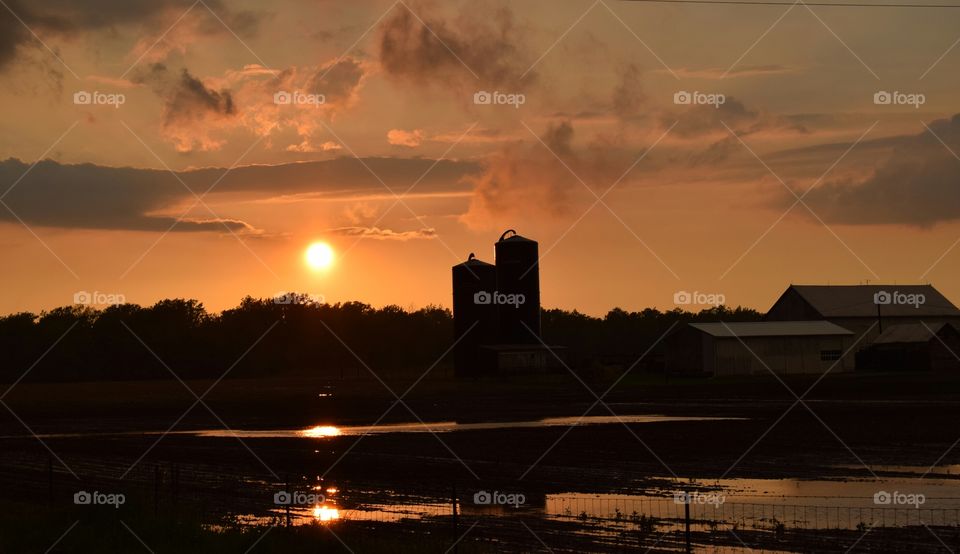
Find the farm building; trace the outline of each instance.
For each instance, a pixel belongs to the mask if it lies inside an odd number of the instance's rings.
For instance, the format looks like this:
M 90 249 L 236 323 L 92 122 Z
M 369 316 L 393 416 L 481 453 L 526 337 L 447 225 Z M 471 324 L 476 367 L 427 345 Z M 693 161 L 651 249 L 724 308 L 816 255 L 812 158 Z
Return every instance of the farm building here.
M 941 370 L 960 371 L 960 359 L 956 358 L 960 350 L 960 333 L 952 324 L 944 323 L 928 325 L 918 323 L 895 325 L 885 328 L 882 334 L 867 348 L 856 354 L 857 370 L 906 370 L 910 371 Z
M 453 314 L 454 322 L 454 368 L 458 376 L 478 377 L 487 374 L 549 371 L 562 367 L 565 348 L 545 345 L 541 338 L 541 317 L 538 242 L 518 235 L 513 229 L 505 231 L 494 245 L 495 265 L 478 260 L 472 252 L 465 262 L 452 267 Z
M 545 372 L 562 369 L 566 351 L 565 347 L 527 344 L 496 344 L 492 345 L 480 345 L 477 358 L 482 367 L 486 367 L 489 371 L 504 372 Z
M 741 375 L 774 372 L 780 374 L 821 373 L 832 367 L 835 372 L 854 370 L 853 355 L 844 356 L 854 340 L 854 333 L 828 321 L 790 321 L 777 322 L 693 323 L 667 337 L 666 362 L 668 371 L 678 373 L 695 373 L 711 375 Z
M 951 323 L 960 326 L 960 310 L 931 285 L 791 285 L 772 306 L 766 315 L 766 321 L 829 321 L 853 332 L 858 337 L 866 333 L 861 342 L 864 347 L 874 341 L 888 326 L 925 323 L 930 326 L 941 323 Z

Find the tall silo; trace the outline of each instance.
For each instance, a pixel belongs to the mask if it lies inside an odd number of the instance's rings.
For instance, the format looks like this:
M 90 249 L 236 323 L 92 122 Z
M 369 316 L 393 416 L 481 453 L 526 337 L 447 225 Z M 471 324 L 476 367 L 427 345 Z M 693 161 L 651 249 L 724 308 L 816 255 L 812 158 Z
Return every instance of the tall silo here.
M 495 245 L 496 265 L 497 302 L 500 337 L 501 341 L 508 344 L 528 344 L 537 343 L 541 333 L 540 316 L 540 302 L 538 248 L 538 242 L 520 236 L 512 229 L 504 232 Z
M 454 349 L 455 374 L 462 376 L 479 375 L 483 369 L 480 364 L 479 345 L 495 343 L 497 339 L 497 307 L 491 300 L 497 285 L 497 275 L 495 266 L 477 259 L 472 252 L 466 261 L 452 267 L 453 294 L 454 338 L 456 342 Z

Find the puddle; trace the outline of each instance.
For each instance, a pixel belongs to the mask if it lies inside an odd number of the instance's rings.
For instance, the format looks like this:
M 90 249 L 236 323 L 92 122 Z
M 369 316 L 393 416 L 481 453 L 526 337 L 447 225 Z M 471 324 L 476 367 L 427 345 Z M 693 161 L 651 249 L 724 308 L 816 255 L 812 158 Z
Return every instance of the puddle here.
M 412 433 L 444 433 L 464 431 L 559 427 L 620 424 L 625 423 L 650 423 L 700 421 L 730 421 L 748 419 L 733 417 L 692 417 L 653 415 L 625 415 L 620 417 L 611 416 L 563 417 L 524 421 L 461 423 L 454 421 L 394 423 L 389 424 L 344 426 L 320 425 L 304 429 L 267 429 L 263 430 L 217 429 L 166 431 L 157 430 L 145 431 L 58 433 L 42 433 L 35 436 L 42 439 L 49 438 L 115 437 L 170 434 L 204 437 L 277 438 L 321 438 L 339 436 L 353 436 L 371 434 Z M 32 435 L 4 435 L 0 439 L 21 439 Z
M 833 480 L 763 479 L 686 480 L 675 484 L 666 481 L 662 488 L 638 495 L 566 493 L 546 495 L 544 515 L 580 519 L 620 517 L 625 520 L 644 515 L 667 521 L 683 519 L 686 507 L 682 499 L 675 498 L 682 491 L 689 491 L 691 518 L 695 520 L 729 523 L 764 528 L 782 523 L 790 527 L 856 529 L 860 524 L 893 526 L 916 525 L 960 525 L 960 482 L 928 477 Z
M 176 433 L 205 437 L 275 438 L 294 438 L 298 437 L 317 438 L 336 436 L 350 436 L 370 434 L 409 433 L 444 433 L 465 431 L 558 427 L 619 424 L 624 423 L 645 423 L 740 420 L 745 418 L 701 417 L 689 417 L 654 415 L 631 416 L 602 416 L 545 418 L 540 420 L 472 423 L 460 423 L 455 421 L 396 423 L 371 426 L 344 426 L 320 425 L 306 429 L 238 430 L 215 429 L 192 431 L 182 431 Z
M 715 530 L 719 527 L 774 530 L 781 525 L 789 529 L 861 529 L 865 526 L 960 525 L 960 486 L 956 481 L 931 478 L 885 478 L 880 480 L 866 479 L 829 480 L 765 479 L 686 480 L 676 483 L 666 480 L 642 494 L 615 494 L 571 492 L 525 495 L 522 490 L 499 491 L 462 490 L 457 510 L 466 517 L 497 518 L 534 515 L 559 521 L 578 522 L 592 533 L 632 530 L 650 524 L 660 531 L 673 531 L 683 528 L 687 506 L 676 496 L 681 489 L 689 493 L 690 519 L 695 530 Z M 391 522 L 445 518 L 453 514 L 450 500 L 433 497 L 405 496 L 372 489 L 352 489 L 346 484 L 339 484 L 321 505 L 291 507 L 289 513 L 292 524 L 334 523 L 341 520 Z M 286 509 L 273 507 L 266 519 L 286 518 Z M 513 504 L 489 500 L 499 498 L 513 498 L 523 496 L 519 503 Z

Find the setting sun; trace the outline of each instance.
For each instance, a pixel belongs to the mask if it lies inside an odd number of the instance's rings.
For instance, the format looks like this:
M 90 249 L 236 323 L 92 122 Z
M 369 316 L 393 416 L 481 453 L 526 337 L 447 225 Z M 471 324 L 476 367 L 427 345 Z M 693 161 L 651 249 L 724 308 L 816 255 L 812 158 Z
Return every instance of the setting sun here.
M 334 252 L 331 246 L 324 242 L 315 242 L 308 247 L 305 253 L 305 260 L 308 266 L 314 269 L 320 270 L 330 268 L 334 262 Z

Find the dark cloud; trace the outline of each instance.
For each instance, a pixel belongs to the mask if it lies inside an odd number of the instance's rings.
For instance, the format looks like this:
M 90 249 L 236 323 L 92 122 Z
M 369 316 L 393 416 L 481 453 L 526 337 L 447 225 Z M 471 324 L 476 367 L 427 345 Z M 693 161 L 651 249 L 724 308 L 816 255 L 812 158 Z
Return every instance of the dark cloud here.
M 0 163 L 0 182 L 6 184 L 4 201 L 26 224 L 55 227 L 164 231 L 174 222 L 173 218 L 145 214 L 174 204 L 190 193 L 168 171 L 103 167 L 90 164 L 74 165 L 62 165 L 53 161 L 40 161 L 14 188 L 9 188 L 29 169 L 28 165 L 18 160 L 8 159 Z M 176 230 L 184 231 L 223 230 L 223 225 L 215 221 L 190 220 L 179 223 Z M 250 226 L 240 221 L 224 220 L 227 227 L 236 230 L 248 230 Z M 14 216 L 6 209 L 0 212 L 1 220 L 15 220 Z
M 462 192 L 469 189 L 463 182 L 464 178 L 480 171 L 480 164 L 468 161 L 441 160 L 427 173 L 434 161 L 427 158 L 400 158 L 372 157 L 359 160 L 350 155 L 329 160 L 272 165 L 253 165 L 235 168 L 224 176 L 215 190 L 225 192 L 271 192 L 277 194 L 317 193 L 334 197 L 366 194 L 389 194 L 375 174 L 398 195 L 426 173 L 415 189 L 418 193 L 439 192 Z M 182 178 L 193 190 L 204 190 L 219 179 L 225 170 L 221 168 L 207 168 L 181 173 Z
M 749 108 L 740 100 L 731 96 L 724 96 L 724 102 L 717 106 L 705 104 L 682 106 L 666 110 L 660 116 L 661 124 L 665 127 L 677 122 L 671 134 L 685 138 L 694 138 L 714 134 L 729 134 L 727 127 L 736 131 L 738 135 L 746 135 L 763 131 L 780 130 L 805 134 L 808 130 L 802 119 L 794 117 L 775 115 Z
M 200 195 L 218 181 L 216 192 L 248 193 L 252 196 L 276 196 L 288 194 L 316 193 L 332 197 L 340 197 L 373 193 L 389 194 L 359 161 L 352 157 L 325 161 L 288 164 L 239 167 L 227 173 L 225 168 L 209 168 L 181 172 L 176 175 L 164 170 L 104 167 L 91 164 L 67 165 L 48 160 L 39 162 L 31 171 L 26 163 L 13 159 L 0 162 L 0 194 L 5 194 L 3 201 L 28 225 L 67 228 L 110 229 L 165 231 L 174 221 L 172 217 L 152 215 L 161 211 L 172 211 L 194 200 L 190 190 Z M 362 160 L 399 194 L 417 180 L 434 162 L 428 159 L 369 158 Z M 418 192 L 467 191 L 463 178 L 479 169 L 474 163 L 443 160 L 438 163 L 418 185 Z M 238 232 L 260 233 L 252 225 L 235 219 L 219 219 L 210 214 L 211 219 L 186 219 L 176 226 L 175 231 L 224 231 L 224 225 Z M 0 221 L 16 221 L 14 215 L 0 206 Z
M 345 58 L 322 67 L 308 81 L 308 89 L 311 93 L 324 95 L 326 102 L 335 103 L 345 103 L 359 86 L 361 80 L 365 73 L 363 67 L 357 60 L 350 58 Z
M 574 133 L 573 127 L 569 121 L 563 121 L 558 124 L 551 124 L 541 138 L 548 148 L 562 158 L 572 156 L 572 151 L 571 145 Z
M 179 72 L 171 71 L 163 64 L 156 62 L 140 73 L 133 79 L 136 83 L 148 85 L 159 95 L 165 99 L 164 126 L 172 126 L 202 120 L 210 116 L 219 117 L 229 117 L 236 114 L 233 98 L 229 90 L 217 91 L 208 87 L 184 68 Z
M 856 180 L 850 178 L 830 182 L 811 191 L 804 200 L 826 222 L 850 224 L 900 224 L 923 226 L 960 219 L 960 161 L 953 152 L 960 152 L 960 113 L 949 119 L 938 120 L 929 124 L 932 133 L 925 130 L 918 134 L 883 140 L 881 146 L 891 148 L 883 161 L 865 178 Z M 865 144 L 856 146 L 869 149 L 877 145 Z M 789 204 L 793 201 L 792 196 L 783 200 Z
M 707 68 L 705 69 L 679 68 L 674 71 L 676 75 L 682 78 L 725 79 L 739 77 L 747 77 L 769 75 L 774 75 L 799 72 L 799 68 L 795 67 L 776 64 L 769 64 L 766 65 L 738 66 L 732 69 L 726 68 Z
M 732 128 L 750 127 L 759 119 L 759 112 L 749 109 L 740 101 L 731 97 L 717 107 L 710 105 L 700 105 L 688 106 L 684 109 L 667 111 L 663 115 L 663 122 L 665 126 L 677 121 L 672 133 L 682 137 L 697 137 L 706 134 L 727 133 L 723 123 Z
M 7 67 L 15 58 L 19 47 L 29 39 L 30 37 L 28 32 L 15 17 L 6 10 L 3 10 L 0 14 L 0 69 Z
M 38 47 L 39 44 L 30 31 L 45 39 L 55 37 L 71 39 L 83 33 L 93 31 L 115 31 L 118 27 L 135 25 L 145 28 L 163 28 L 167 19 L 178 17 L 195 3 L 191 0 L 87 0 L 80 2 L 69 0 L 35 0 L 25 1 L 8 0 L 5 5 L 10 8 L 0 10 L 0 70 L 7 68 L 25 48 Z M 261 16 L 255 12 L 228 10 L 217 0 L 206 0 L 206 4 L 232 31 L 246 37 L 256 31 Z M 203 30 L 208 34 L 229 33 L 209 11 L 199 6 L 190 11 L 196 16 L 204 18 Z
M 622 119 L 634 118 L 639 115 L 647 97 L 642 91 L 641 74 L 639 67 L 634 64 L 630 64 L 621 72 L 619 80 L 613 91 L 612 105 L 614 113 Z
M 379 58 L 381 65 L 389 75 L 422 85 L 461 86 L 467 84 L 476 87 L 495 87 L 503 85 L 519 88 L 535 79 L 533 72 L 520 79 L 532 62 L 525 50 L 521 31 L 514 22 L 512 12 L 506 7 L 495 10 L 492 16 L 474 17 L 464 14 L 451 21 L 435 15 L 437 9 L 423 9 L 415 4 L 411 7 L 418 11 L 419 19 L 402 2 L 381 26 Z
M 164 135 L 174 143 L 176 149 L 181 152 L 218 149 L 223 142 L 211 136 L 211 132 L 217 129 L 216 124 L 233 118 L 237 113 L 232 94 L 228 89 L 216 90 L 207 86 L 185 68 L 179 71 L 172 71 L 161 63 L 153 63 L 136 73 L 132 80 L 136 83 L 147 85 L 164 100 L 163 129 Z
M 383 229 L 375 226 L 371 227 L 352 226 L 332 229 L 328 231 L 334 234 L 380 240 L 395 240 L 402 241 L 418 239 L 431 239 L 436 238 L 437 234 L 435 229 L 429 228 L 407 231 L 394 231 L 390 229 Z

